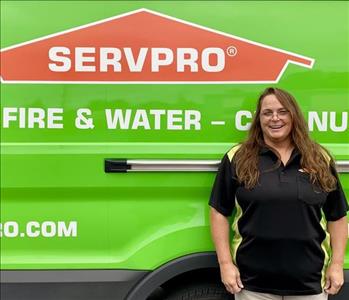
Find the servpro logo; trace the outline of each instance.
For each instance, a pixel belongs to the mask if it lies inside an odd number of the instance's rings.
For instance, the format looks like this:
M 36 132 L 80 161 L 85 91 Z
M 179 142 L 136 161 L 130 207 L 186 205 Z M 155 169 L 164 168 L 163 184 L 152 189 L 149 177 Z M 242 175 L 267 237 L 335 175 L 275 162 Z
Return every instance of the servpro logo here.
M 1 50 L 1 82 L 8 83 L 81 83 L 88 84 L 103 83 L 107 84 L 192 83 L 275 83 L 279 81 L 288 64 L 292 63 L 303 67 L 312 68 L 314 59 L 265 45 L 168 16 L 146 9 L 141 9 L 124 14 L 12 46 Z
M 123 48 L 101 47 L 97 49 L 94 47 L 77 47 L 72 50 L 67 47 L 53 47 L 49 49 L 49 60 L 50 58 L 49 69 L 53 72 L 68 72 L 72 70 L 75 72 L 91 72 L 95 73 L 108 72 L 110 68 L 114 73 L 121 72 L 148 72 L 152 73 L 159 72 L 167 67 L 175 64 L 177 73 L 185 71 L 186 65 L 188 68 L 188 72 L 204 72 L 220 72 L 224 70 L 225 64 L 225 58 L 224 51 L 219 48 L 206 48 L 201 51 L 200 56 L 200 67 L 198 60 L 199 54 L 197 49 L 191 48 L 178 48 L 174 50 L 167 48 L 140 48 L 138 54 L 134 54 L 132 48 Z M 72 60 L 69 56 L 74 52 L 74 64 L 72 64 Z M 151 62 L 145 67 L 146 60 Z M 99 64 L 94 64 L 98 58 Z M 211 62 L 215 59 L 214 63 Z

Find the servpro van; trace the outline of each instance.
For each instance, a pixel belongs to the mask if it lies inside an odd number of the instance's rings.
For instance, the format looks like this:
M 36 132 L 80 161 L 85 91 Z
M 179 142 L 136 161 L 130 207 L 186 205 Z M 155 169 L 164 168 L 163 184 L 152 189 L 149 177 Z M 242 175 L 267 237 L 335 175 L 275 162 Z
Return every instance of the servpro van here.
M 267 86 L 279 87 L 291 92 L 297 99 L 306 117 L 312 137 L 330 150 L 335 159 L 345 193 L 349 196 L 349 142 L 348 125 L 349 99 L 349 2 L 331 1 L 148 1 L 1 1 L 1 299 L 224 299 L 214 247 L 210 237 L 208 214 L 208 200 L 219 160 L 233 145 L 244 140 L 251 121 L 258 96 Z M 340 294 L 332 299 L 349 299 L 349 247 L 345 259 L 345 284 Z

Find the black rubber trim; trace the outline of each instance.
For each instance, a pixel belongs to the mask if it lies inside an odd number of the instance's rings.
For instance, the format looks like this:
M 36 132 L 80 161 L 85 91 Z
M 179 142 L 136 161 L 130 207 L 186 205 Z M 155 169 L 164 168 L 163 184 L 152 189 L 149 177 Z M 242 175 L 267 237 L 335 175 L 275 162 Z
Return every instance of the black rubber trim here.
M 113 282 L 132 281 L 145 276 L 150 271 L 126 270 L 0 270 L 0 283 L 36 283 L 34 282 L 43 283 L 59 283 L 66 282 L 70 283 L 75 282 Z
M 218 264 L 216 256 L 214 252 L 209 252 L 205 253 L 199 253 L 186 256 L 176 259 L 160 267 L 152 272 L 146 271 L 116 270 L 20 270 L 1 270 L 1 276 L 0 299 L 13 300 L 17 300 L 21 299 L 26 300 L 74 300 L 78 299 L 91 300 L 121 299 L 134 300 L 144 300 L 158 287 L 167 281 L 183 273 L 204 268 L 218 268 Z M 345 282 L 339 294 L 335 296 L 330 296 L 328 300 L 345 300 L 349 299 L 349 270 L 344 270 Z
M 150 271 L 118 270 L 16 270 L 1 270 L 0 300 L 75 300 L 79 299 L 88 300 L 120 300 L 125 298 L 135 284 L 141 280 Z
M 126 159 L 105 159 L 104 164 L 106 174 L 107 173 L 122 173 L 127 172 L 127 170 L 131 169 L 131 166 L 128 164 Z
M 215 252 L 207 252 L 203 253 L 198 253 L 185 256 L 179 258 L 169 262 L 150 273 L 146 276 L 137 284 L 133 288 L 131 292 L 127 295 L 126 300 L 143 300 L 147 298 L 155 289 L 167 281 L 179 275 L 189 271 L 201 269 L 206 268 L 218 268 L 218 264 L 217 257 Z

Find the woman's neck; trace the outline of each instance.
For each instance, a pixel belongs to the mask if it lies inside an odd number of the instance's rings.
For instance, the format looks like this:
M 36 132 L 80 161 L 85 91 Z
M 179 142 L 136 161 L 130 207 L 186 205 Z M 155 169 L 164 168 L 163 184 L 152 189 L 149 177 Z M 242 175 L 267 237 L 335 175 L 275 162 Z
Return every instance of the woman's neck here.
M 269 140 L 265 140 L 265 144 L 279 151 L 279 152 L 283 152 L 288 151 L 294 148 L 294 146 L 290 139 L 286 139 L 286 140 L 276 142 Z

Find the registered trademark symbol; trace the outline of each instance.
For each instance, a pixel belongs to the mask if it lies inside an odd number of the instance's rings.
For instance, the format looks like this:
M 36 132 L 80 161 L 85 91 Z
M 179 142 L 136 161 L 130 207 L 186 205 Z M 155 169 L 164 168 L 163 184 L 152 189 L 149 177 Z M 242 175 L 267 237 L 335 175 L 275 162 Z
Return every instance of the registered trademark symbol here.
M 232 46 L 229 46 L 226 51 L 228 56 L 232 56 L 232 57 L 236 55 L 237 54 L 237 50 L 236 47 Z

